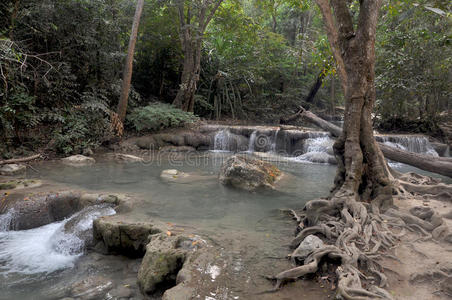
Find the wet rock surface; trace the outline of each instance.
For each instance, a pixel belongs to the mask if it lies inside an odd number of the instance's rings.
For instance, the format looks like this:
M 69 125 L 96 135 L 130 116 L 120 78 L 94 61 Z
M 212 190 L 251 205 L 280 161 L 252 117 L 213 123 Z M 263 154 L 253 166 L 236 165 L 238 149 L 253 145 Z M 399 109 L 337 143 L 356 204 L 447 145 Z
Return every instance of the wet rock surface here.
M 16 180 L 12 180 L 0 182 L 0 190 L 23 189 L 21 188 L 31 188 L 38 187 L 42 185 L 42 181 L 34 179 L 18 179 Z
M 144 255 L 146 247 L 149 241 L 149 235 L 160 233 L 162 230 L 149 222 L 135 222 L 127 219 L 120 215 L 110 216 L 100 218 L 94 221 L 93 226 L 93 231 L 94 239 L 96 243 L 95 250 L 107 254 L 119 254 L 131 257 L 141 257 Z
M 219 179 L 222 184 L 233 187 L 250 191 L 255 191 L 259 189 L 273 189 L 275 184 L 281 175 L 281 171 L 275 166 L 267 162 L 245 155 L 236 155 L 227 159 L 220 171 Z
M 65 164 L 75 166 L 81 166 L 93 164 L 95 163 L 95 159 L 94 158 L 82 155 L 74 155 L 61 159 L 61 161 Z
M 114 153 L 112 156 L 116 161 L 121 162 L 132 163 L 137 162 L 141 162 L 144 160 L 140 157 L 128 154 L 118 153 Z
M 12 176 L 20 174 L 23 174 L 26 170 L 26 166 L 22 164 L 5 164 L 7 165 L 0 166 L 0 175 L 8 176 Z
M 14 217 L 11 221 L 10 229 L 15 230 L 23 230 L 35 228 L 55 222 L 60 221 L 89 206 L 99 204 L 109 204 L 113 206 L 119 205 L 121 201 L 119 197 L 114 195 L 84 194 L 78 192 L 68 191 L 44 195 L 36 195 L 19 200 L 8 204 L 4 210 L 7 211 L 9 210 L 14 211 Z

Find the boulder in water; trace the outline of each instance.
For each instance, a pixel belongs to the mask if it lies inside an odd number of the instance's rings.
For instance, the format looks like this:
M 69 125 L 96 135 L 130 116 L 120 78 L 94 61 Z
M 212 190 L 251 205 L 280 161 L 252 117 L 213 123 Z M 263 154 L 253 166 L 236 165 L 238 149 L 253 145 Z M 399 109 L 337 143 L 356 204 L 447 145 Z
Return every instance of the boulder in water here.
M 96 242 L 95 250 L 107 254 L 120 254 L 131 257 L 139 257 L 144 255 L 146 245 L 149 241 L 148 239 L 149 235 L 159 233 L 162 231 L 149 222 L 134 222 L 117 215 L 115 216 L 102 217 L 95 220 L 93 224 L 93 235 Z
M 62 162 L 69 165 L 76 166 L 80 166 L 89 165 L 95 163 L 95 159 L 91 157 L 89 157 L 82 155 L 73 155 L 62 159 Z
M 84 194 L 71 191 L 67 191 L 45 195 L 39 195 L 16 200 L 8 203 L 5 210 L 14 210 L 14 216 L 11 221 L 8 229 L 19 230 L 25 230 L 38 227 L 62 220 L 70 216 L 88 206 L 105 203 L 113 205 L 118 205 L 122 200 L 118 197 L 114 195 Z
M 271 164 L 247 155 L 234 155 L 226 160 L 226 161 L 221 168 L 219 178 L 220 182 L 225 185 L 250 191 L 254 191 L 262 188 L 267 189 L 273 189 L 276 182 L 280 179 L 281 171 L 275 166 Z
M 26 166 L 22 164 L 5 164 L 7 165 L 0 166 L 0 175 L 11 176 L 21 174 L 25 172 L 26 170 Z
M 146 247 L 146 254 L 143 259 L 141 266 L 138 273 L 138 283 L 143 293 L 148 294 L 154 293 L 160 285 L 167 286 L 176 285 L 176 277 L 184 262 L 186 253 L 183 250 L 176 247 L 177 242 L 177 238 L 163 234 L 158 234 L 153 236 L 151 242 Z
M 146 247 L 146 253 L 144 257 L 138 273 L 138 283 L 143 293 L 148 294 L 153 294 L 160 288 L 168 288 L 178 285 L 166 291 L 162 299 L 192 299 L 193 288 L 188 288 L 186 283 L 194 279 L 191 274 L 198 268 L 205 264 L 198 257 L 208 258 L 212 256 L 209 252 L 205 251 L 201 254 L 200 250 L 207 250 L 205 246 L 206 242 L 197 236 L 187 237 L 188 236 L 167 234 L 162 233 L 151 236 L 151 241 Z M 191 297 L 180 297 L 183 295 Z M 192 282 L 192 284 L 197 284 L 197 282 Z

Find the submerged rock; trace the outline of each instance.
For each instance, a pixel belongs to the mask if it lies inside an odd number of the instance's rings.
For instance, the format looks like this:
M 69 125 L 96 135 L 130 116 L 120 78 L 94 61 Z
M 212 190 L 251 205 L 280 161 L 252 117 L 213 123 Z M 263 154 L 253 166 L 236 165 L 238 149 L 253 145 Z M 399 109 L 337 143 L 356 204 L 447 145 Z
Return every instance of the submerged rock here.
M 149 222 L 134 222 L 120 216 L 109 216 L 96 219 L 93 224 L 93 235 L 96 242 L 95 250 L 107 254 L 120 254 L 131 257 L 139 257 L 143 256 L 147 245 L 149 241 L 149 235 L 159 233 L 162 231 Z
M 267 162 L 245 155 L 234 155 L 226 160 L 226 161 L 221 168 L 219 176 L 220 182 L 225 185 L 250 191 L 254 191 L 262 188 L 269 189 L 273 189 L 276 182 L 280 179 L 281 171 L 275 166 Z
M 91 276 L 84 279 L 78 281 L 72 284 L 70 291 L 72 297 L 79 299 L 87 300 L 94 299 L 102 299 L 106 292 L 107 292 L 113 288 L 113 283 L 109 279 L 102 276 Z
M 7 165 L 0 166 L 0 175 L 11 176 L 21 174 L 25 172 L 26 170 L 26 166 L 21 164 L 5 164 Z
M 69 165 L 79 166 L 92 164 L 95 163 L 95 159 L 91 157 L 89 157 L 82 155 L 74 155 L 62 159 L 62 162 Z
M 123 162 L 142 162 L 143 160 L 142 158 L 137 156 L 126 154 L 119 153 L 115 153 L 113 156 L 113 157 L 116 161 Z
M 39 180 L 26 179 L 22 179 L 20 180 L 13 180 L 4 182 L 0 182 L 0 190 L 20 189 L 25 188 L 29 188 L 38 187 L 42 185 L 42 182 Z

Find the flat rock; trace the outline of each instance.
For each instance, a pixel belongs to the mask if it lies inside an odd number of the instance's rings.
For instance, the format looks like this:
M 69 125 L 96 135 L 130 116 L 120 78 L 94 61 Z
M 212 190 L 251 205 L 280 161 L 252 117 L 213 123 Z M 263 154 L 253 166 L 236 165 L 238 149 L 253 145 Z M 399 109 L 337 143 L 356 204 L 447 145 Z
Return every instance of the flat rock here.
M 95 159 L 94 158 L 82 155 L 74 155 L 61 159 L 62 162 L 69 165 L 77 165 L 75 166 L 82 165 L 89 165 L 95 163 Z
M 16 189 L 31 188 L 38 187 L 42 185 L 42 181 L 33 179 L 23 179 L 19 180 L 14 180 L 2 182 L 0 182 L 0 190 L 7 190 Z
M 70 289 L 71 296 L 78 299 L 88 300 L 95 299 L 103 299 L 106 293 L 113 288 L 113 283 L 109 279 L 102 276 L 91 276 L 84 279 L 78 281 L 73 284 Z
M 120 254 L 131 257 L 140 257 L 144 255 L 146 247 L 149 241 L 149 235 L 159 233 L 163 230 L 148 222 L 134 222 L 117 214 L 116 216 L 109 216 L 96 219 L 93 224 L 93 235 L 96 242 L 95 250 L 107 254 Z
M 0 166 L 0 175 L 11 176 L 21 174 L 25 172 L 26 170 L 26 166 L 22 164 L 5 164 L 7 165 Z

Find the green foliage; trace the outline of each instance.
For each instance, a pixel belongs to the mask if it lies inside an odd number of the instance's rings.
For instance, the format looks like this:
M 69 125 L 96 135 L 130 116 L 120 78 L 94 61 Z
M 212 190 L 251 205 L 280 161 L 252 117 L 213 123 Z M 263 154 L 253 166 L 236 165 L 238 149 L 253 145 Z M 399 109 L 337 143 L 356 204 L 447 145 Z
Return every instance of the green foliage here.
M 162 129 L 180 127 L 187 124 L 195 122 L 200 119 L 191 113 L 183 111 L 170 105 L 158 103 L 159 104 L 153 104 L 143 107 L 136 108 L 126 117 L 136 131 L 157 131 Z
M 39 115 L 36 114 L 37 108 L 35 105 L 35 98 L 29 95 L 24 88 L 19 87 L 11 91 L 5 101 L 0 107 L 0 128 L 3 133 L 4 137 L 12 136 L 14 135 L 18 136 L 23 129 L 33 127 L 39 123 L 40 119 Z
M 449 100 L 452 94 L 452 86 L 449 73 L 452 66 L 452 37 L 450 29 L 451 20 L 426 8 L 424 1 L 408 1 L 388 3 L 384 6 L 384 14 L 378 29 L 376 74 L 378 125 L 383 128 L 397 129 L 392 124 L 396 124 L 400 126 L 399 130 L 407 130 L 412 127 L 410 124 L 417 124 L 421 127 L 434 133 L 437 127 L 430 124 L 438 121 L 439 112 L 449 109 Z

